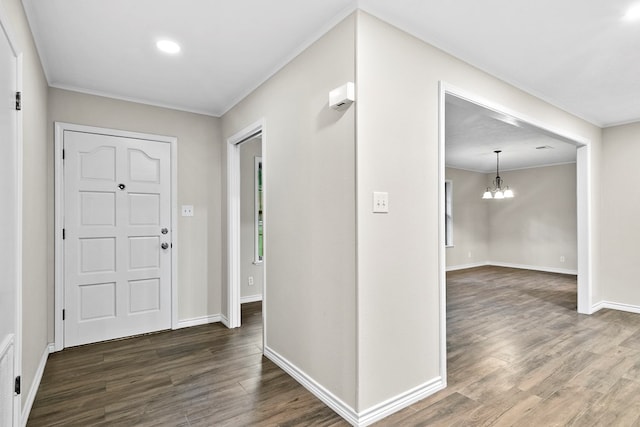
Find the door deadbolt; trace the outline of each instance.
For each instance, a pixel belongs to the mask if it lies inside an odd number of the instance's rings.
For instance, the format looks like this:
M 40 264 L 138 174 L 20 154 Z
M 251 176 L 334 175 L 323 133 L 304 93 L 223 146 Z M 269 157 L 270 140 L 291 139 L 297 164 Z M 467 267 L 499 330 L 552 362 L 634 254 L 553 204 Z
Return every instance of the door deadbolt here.
M 167 248 L 168 250 L 169 244 L 165 242 L 164 242 L 161 244 L 161 248 L 166 250 Z
M 126 187 L 125 185 L 121 183 L 121 184 L 118 185 L 118 187 L 120 190 L 124 190 Z
M 168 233 L 168 229 L 166 228 L 162 228 L 161 231 L 162 234 L 165 235 Z

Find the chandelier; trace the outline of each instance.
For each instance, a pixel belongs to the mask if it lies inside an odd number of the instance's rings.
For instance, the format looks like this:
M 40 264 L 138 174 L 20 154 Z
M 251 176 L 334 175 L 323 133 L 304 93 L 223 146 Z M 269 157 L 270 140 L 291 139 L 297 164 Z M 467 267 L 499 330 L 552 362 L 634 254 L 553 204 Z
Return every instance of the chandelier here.
M 504 181 L 502 179 L 499 175 L 499 153 L 501 153 L 501 150 L 495 150 L 496 156 L 496 177 L 493 183 L 493 189 L 487 188 L 483 195 L 482 199 L 497 199 L 510 198 L 514 197 L 514 193 L 509 187 L 504 185 Z

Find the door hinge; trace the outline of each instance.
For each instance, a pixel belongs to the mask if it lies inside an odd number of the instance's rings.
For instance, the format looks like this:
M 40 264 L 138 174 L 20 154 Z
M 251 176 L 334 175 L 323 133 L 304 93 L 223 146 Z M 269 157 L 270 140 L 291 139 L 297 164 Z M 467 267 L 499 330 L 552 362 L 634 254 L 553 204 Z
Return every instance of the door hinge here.
M 63 241 L 66 237 L 66 231 L 64 227 L 62 231 L 62 235 Z
M 21 376 L 17 376 L 15 379 L 14 388 L 14 393 L 18 395 L 22 394 L 21 393 Z
M 62 319 L 63 321 L 66 320 L 66 311 L 64 308 L 62 311 Z
M 19 111 L 22 109 L 22 103 L 21 96 L 21 92 L 16 92 L 16 96 L 15 109 Z
M 65 149 L 63 149 L 62 152 L 62 158 L 64 161 L 65 157 Z

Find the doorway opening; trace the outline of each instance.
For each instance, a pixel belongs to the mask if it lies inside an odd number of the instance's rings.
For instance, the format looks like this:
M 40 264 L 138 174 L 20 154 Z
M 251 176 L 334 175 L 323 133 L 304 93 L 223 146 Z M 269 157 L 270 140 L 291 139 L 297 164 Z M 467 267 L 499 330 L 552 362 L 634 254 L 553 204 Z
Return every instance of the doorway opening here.
M 227 265 L 228 279 L 226 292 L 227 318 L 222 321 L 230 328 L 240 327 L 242 323 L 242 304 L 262 302 L 263 334 L 266 327 L 266 236 L 265 199 L 266 189 L 264 185 L 266 174 L 264 149 L 266 140 L 263 119 L 234 134 L 227 141 L 227 226 L 228 242 Z
M 447 345 L 447 332 L 446 319 L 447 315 L 446 296 L 447 291 L 446 276 L 446 216 L 451 214 L 447 210 L 445 190 L 446 165 L 445 153 L 447 101 L 470 106 L 490 118 L 526 131 L 536 132 L 548 138 L 552 138 L 575 151 L 575 200 L 576 212 L 575 225 L 576 229 L 575 268 L 577 275 L 577 312 L 587 314 L 593 313 L 591 289 L 590 258 L 590 197 L 589 193 L 590 181 L 589 159 L 590 155 L 590 140 L 556 129 L 502 106 L 491 102 L 442 82 L 440 88 L 439 153 L 439 186 L 440 190 L 439 211 L 440 224 L 439 251 L 439 277 L 441 301 L 441 351 L 440 358 L 442 376 L 446 379 Z M 477 196 L 479 200 L 485 188 L 479 187 Z M 472 254 L 465 252 L 465 256 L 471 258 Z M 495 154 L 491 153 L 493 162 L 495 162 Z M 455 224 L 455 210 L 453 216 Z

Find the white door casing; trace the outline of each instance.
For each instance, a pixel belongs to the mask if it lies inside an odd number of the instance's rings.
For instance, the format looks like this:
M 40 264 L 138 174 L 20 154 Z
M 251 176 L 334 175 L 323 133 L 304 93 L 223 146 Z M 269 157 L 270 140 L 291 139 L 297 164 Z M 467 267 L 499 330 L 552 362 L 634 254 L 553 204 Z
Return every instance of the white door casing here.
M 227 285 L 227 315 L 223 322 L 229 328 L 241 327 L 240 268 L 240 166 L 240 143 L 261 134 L 262 144 L 263 170 L 262 175 L 263 183 L 266 182 L 267 170 L 264 166 L 266 162 L 266 121 L 261 119 L 239 131 L 227 139 L 227 271 L 228 276 Z M 263 295 L 262 306 L 263 328 L 263 349 L 266 345 L 267 315 L 267 262 L 266 257 L 263 261 Z M 265 184 L 263 191 L 263 238 L 266 252 L 267 233 L 266 200 L 267 189 Z
M 15 378 L 21 375 L 22 302 L 21 298 L 22 292 L 22 140 L 21 136 L 22 120 L 16 104 L 16 93 L 21 90 L 21 55 L 10 30 L 7 18 L 0 4 L 0 84 L 3 94 L 0 98 L 0 194 L 2 202 L 0 209 L 0 425 L 4 426 L 21 425 L 21 395 L 14 392 Z
M 108 134 L 96 131 L 66 129 L 61 132 L 64 146 L 63 179 L 63 272 L 64 347 L 117 338 L 165 329 L 172 327 L 172 245 L 173 230 L 171 193 L 172 189 L 171 146 L 168 142 Z

